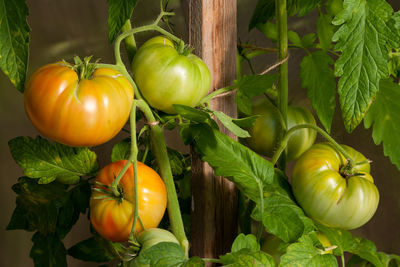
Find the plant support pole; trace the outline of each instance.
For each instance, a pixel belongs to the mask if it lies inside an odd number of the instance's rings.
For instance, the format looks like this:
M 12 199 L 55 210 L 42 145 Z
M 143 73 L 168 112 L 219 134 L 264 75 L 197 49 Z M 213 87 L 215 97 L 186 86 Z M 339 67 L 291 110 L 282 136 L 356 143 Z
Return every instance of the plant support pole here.
M 192 199 L 191 229 L 192 255 L 208 258 L 215 258 L 230 251 L 231 245 L 237 234 L 237 208 L 238 202 L 236 189 L 233 183 L 221 177 L 216 177 L 211 167 L 200 160 L 193 150 L 191 154 L 192 162 L 192 175 L 191 179 Z M 233 81 L 236 77 L 236 49 L 237 44 L 236 11 L 236 0 L 190 0 L 188 5 L 189 37 L 189 43 L 194 49 L 194 53 L 202 58 L 209 68 L 212 76 L 211 91 L 232 85 Z M 237 117 L 233 94 L 223 96 L 210 100 L 210 109 L 222 111 L 232 117 Z M 229 134 L 221 125 L 220 128 L 224 133 Z M 213 264 L 209 262 L 207 266 Z

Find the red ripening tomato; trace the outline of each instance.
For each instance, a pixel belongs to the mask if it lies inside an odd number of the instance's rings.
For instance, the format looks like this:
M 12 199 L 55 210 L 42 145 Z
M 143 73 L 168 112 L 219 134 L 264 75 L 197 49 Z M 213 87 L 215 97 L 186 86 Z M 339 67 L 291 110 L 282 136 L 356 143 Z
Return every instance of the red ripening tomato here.
M 110 186 L 127 162 L 126 160 L 121 160 L 110 164 L 101 169 L 96 178 L 94 187 L 105 190 L 103 193 L 93 189 L 90 201 L 90 219 L 93 226 L 100 235 L 109 240 L 116 242 L 123 242 L 128 240 L 131 230 L 133 222 L 134 206 L 134 190 L 133 165 L 130 166 L 120 181 L 119 188 L 120 196 L 116 197 L 112 194 L 111 190 L 101 185 Z M 154 228 L 158 226 L 164 214 L 167 203 L 167 197 L 165 185 L 160 176 L 151 168 L 141 162 L 137 162 L 138 180 L 138 213 L 145 229 Z M 143 230 L 139 220 L 135 227 L 135 233 L 139 233 Z
M 134 94 L 133 89 L 129 82 L 121 73 L 109 68 L 98 68 L 86 78 L 80 79 L 73 66 L 65 62 L 58 62 L 43 66 L 32 75 L 26 86 L 24 94 L 24 102 L 26 113 L 33 124 L 41 134 L 60 143 L 75 147 L 99 145 L 106 142 L 115 136 L 125 124 L 129 116 Z

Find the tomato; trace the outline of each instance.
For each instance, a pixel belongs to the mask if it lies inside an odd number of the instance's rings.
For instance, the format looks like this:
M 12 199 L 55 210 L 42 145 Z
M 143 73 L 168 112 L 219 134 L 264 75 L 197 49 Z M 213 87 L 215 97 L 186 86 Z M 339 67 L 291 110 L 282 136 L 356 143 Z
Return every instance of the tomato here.
M 176 113 L 172 104 L 180 104 L 193 107 L 199 104 L 200 100 L 207 94 L 210 89 L 211 81 L 210 71 L 204 62 L 199 58 L 192 54 L 185 55 L 178 52 L 175 48 L 173 42 L 165 37 L 159 36 L 149 40 L 140 47 L 135 56 L 132 63 L 132 74 L 140 92 L 150 105 L 154 108 L 170 114 Z
M 137 240 L 141 246 L 141 252 L 146 250 L 151 247 L 161 242 L 170 242 L 175 243 L 179 245 L 179 242 L 175 236 L 170 232 L 166 230 L 159 228 L 150 228 L 152 229 L 147 229 L 136 236 Z
M 276 150 L 277 150 L 280 143 L 280 137 L 283 130 L 282 119 L 279 110 L 267 99 L 258 99 L 252 107 L 252 115 L 260 115 L 253 126 L 249 130 L 250 137 L 246 139 L 246 141 L 249 147 L 258 153 L 271 158 Z M 305 129 L 294 131 L 288 141 L 286 152 L 287 160 L 290 161 L 296 159 L 314 143 L 316 136 L 316 132 L 312 129 Z M 288 106 L 287 115 L 287 130 L 296 125 L 305 123 L 316 124 L 315 120 L 312 114 L 305 108 Z
M 105 190 L 101 192 L 93 189 L 90 201 L 90 219 L 94 228 L 101 236 L 112 241 L 119 242 L 123 242 L 128 240 L 131 230 L 133 222 L 134 194 L 133 182 L 133 166 L 131 165 L 120 181 L 118 190 L 122 193 L 120 197 L 114 197 L 109 189 L 100 184 L 110 186 L 114 179 L 119 173 L 127 162 L 126 160 L 121 160 L 110 164 L 101 169 L 96 177 L 94 187 Z M 138 180 L 138 213 L 145 229 L 157 227 L 163 217 L 167 203 L 166 189 L 164 183 L 158 174 L 152 169 L 141 162 L 137 162 Z M 139 233 L 143 230 L 141 225 L 138 220 L 135 227 L 135 233 Z
M 345 157 L 334 149 L 333 145 L 329 143 L 321 143 L 313 146 L 299 158 L 294 167 L 292 174 L 292 186 L 293 192 L 297 201 L 307 214 L 315 220 L 327 226 L 350 230 L 360 227 L 370 220 L 377 208 L 379 200 L 379 193 L 370 174 L 370 164 L 363 155 L 352 148 L 344 145 L 342 146 L 353 160 L 357 163 L 362 163 L 354 166 L 354 175 L 347 171 L 343 171 L 346 161 Z
M 33 125 L 37 128 L 40 133 L 49 138 L 61 143 L 72 146 L 95 146 L 106 142 L 115 136 L 125 124 L 129 116 L 133 98 L 133 88 L 125 77 L 117 71 L 107 68 L 97 68 L 89 79 L 79 79 L 78 75 L 67 62 L 59 62 L 46 65 L 36 71 L 31 77 L 26 86 L 24 94 L 24 103 L 26 112 Z

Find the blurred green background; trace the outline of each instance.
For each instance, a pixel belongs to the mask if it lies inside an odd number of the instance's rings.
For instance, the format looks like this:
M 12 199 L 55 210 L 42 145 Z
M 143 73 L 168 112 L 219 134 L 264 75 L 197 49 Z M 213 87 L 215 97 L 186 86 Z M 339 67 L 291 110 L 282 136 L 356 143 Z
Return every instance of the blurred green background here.
M 107 20 L 107 0 L 28 0 L 30 15 L 28 20 L 31 27 L 31 39 L 28 75 L 40 66 L 63 59 L 71 60 L 74 55 L 84 56 L 92 55 L 96 58 L 101 58 L 102 62 L 113 63 L 113 47 L 108 43 Z M 0 139 L 0 208 L 3 212 L 0 218 L 0 266 L 8 267 L 33 266 L 33 262 L 29 257 L 29 251 L 32 245 L 30 239 L 33 234 L 23 231 L 5 231 L 15 205 L 15 195 L 11 187 L 23 173 L 9 153 L 7 142 L 16 136 L 34 136 L 39 135 L 28 120 L 23 107 L 23 95 L 14 88 L 5 75 L 0 73 L 0 120 L 1 124 Z M 347 144 L 362 152 L 366 157 L 372 160 L 372 174 L 379 189 L 381 197 L 378 209 L 371 221 L 361 228 L 354 231 L 355 234 L 371 239 L 382 252 L 400 254 L 400 232 L 397 228 L 400 224 L 400 172 L 383 154 L 382 146 L 375 146 L 371 137 L 371 131 L 360 126 L 350 135 L 345 132 L 338 108 L 337 108 L 331 134 L 339 142 Z M 254 30 L 250 34 L 247 30 L 250 17 L 257 2 L 256 0 L 238 0 L 238 35 L 242 42 L 250 41 L 259 46 L 272 46 L 262 35 Z M 291 52 L 289 67 L 289 85 L 290 89 L 289 98 L 292 103 L 310 107 L 310 103 L 305 97 L 305 90 L 300 87 L 299 64 L 304 55 L 302 51 Z M 133 16 L 133 25 L 143 25 L 153 20 L 159 12 L 159 0 L 143 0 L 138 3 Z M 301 35 L 316 31 L 316 11 L 303 18 L 289 18 L 289 29 L 298 31 Z M 66 248 L 89 236 L 89 227 L 87 219 L 82 216 L 78 223 L 64 241 Z M 172 20 L 177 36 L 187 41 L 187 29 L 180 5 L 179 0 L 172 0 L 169 5 L 177 14 Z M 126 135 L 120 134 L 110 142 L 94 149 L 99 155 L 100 166 L 104 166 L 109 161 L 112 145 Z M 276 54 L 269 54 L 258 58 L 254 65 L 256 71 L 260 72 L 276 61 Z M 186 150 L 173 132 L 167 136 L 170 146 Z M 99 266 L 75 260 L 68 257 L 69 266 Z M 396 12 L 400 7 L 400 1 L 390 0 L 391 4 Z M 137 40 L 139 45 L 149 36 L 139 35 Z

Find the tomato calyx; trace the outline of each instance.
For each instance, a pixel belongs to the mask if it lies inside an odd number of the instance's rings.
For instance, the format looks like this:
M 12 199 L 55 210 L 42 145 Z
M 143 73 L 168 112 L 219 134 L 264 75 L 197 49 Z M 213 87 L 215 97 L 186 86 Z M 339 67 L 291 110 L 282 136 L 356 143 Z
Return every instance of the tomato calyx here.
M 100 60 L 96 60 L 94 63 L 90 63 L 92 56 L 86 57 L 82 61 L 79 56 L 75 56 L 74 59 L 74 61 L 75 65 L 71 68 L 78 74 L 79 80 L 88 79 L 90 79 L 91 78 L 93 73 L 97 67 L 97 62 Z
M 180 42 L 176 45 L 176 49 L 179 54 L 184 56 L 188 56 L 194 49 L 194 48 L 187 44 L 186 44 L 182 41 Z
M 104 184 L 97 181 L 95 183 L 100 186 L 103 188 L 101 188 L 95 187 L 91 189 L 94 190 L 102 194 L 97 196 L 96 195 L 95 199 L 101 199 L 116 200 L 119 205 L 124 199 L 124 192 L 122 187 L 118 185 L 117 188 L 119 195 L 117 196 L 113 193 L 110 186 Z

